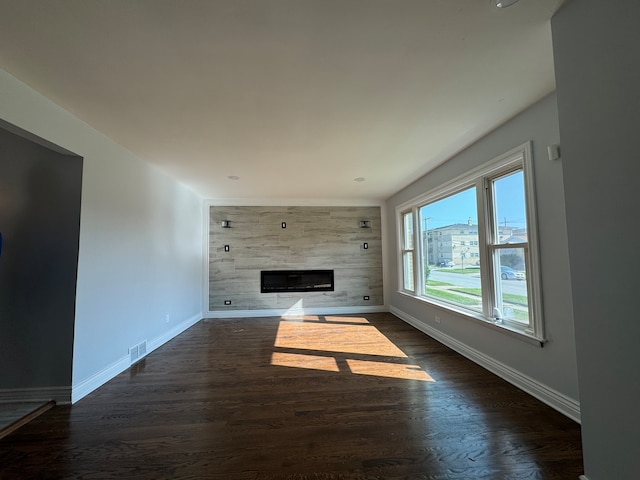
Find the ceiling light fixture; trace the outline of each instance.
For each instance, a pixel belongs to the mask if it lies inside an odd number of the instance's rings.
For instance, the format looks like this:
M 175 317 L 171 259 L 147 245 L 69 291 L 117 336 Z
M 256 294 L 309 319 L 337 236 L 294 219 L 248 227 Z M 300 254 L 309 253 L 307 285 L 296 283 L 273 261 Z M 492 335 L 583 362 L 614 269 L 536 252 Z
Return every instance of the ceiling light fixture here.
M 495 3 L 496 7 L 501 8 L 505 8 L 510 6 L 518 2 L 518 0 L 496 0 Z

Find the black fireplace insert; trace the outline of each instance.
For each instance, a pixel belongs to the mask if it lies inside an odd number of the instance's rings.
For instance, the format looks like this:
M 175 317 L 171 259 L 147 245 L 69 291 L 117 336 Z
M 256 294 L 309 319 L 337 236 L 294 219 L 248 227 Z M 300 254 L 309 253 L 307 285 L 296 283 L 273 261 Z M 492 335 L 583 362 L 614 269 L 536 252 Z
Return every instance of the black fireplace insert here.
M 261 271 L 261 293 L 286 292 L 334 291 L 334 270 L 270 270 L 268 271 Z

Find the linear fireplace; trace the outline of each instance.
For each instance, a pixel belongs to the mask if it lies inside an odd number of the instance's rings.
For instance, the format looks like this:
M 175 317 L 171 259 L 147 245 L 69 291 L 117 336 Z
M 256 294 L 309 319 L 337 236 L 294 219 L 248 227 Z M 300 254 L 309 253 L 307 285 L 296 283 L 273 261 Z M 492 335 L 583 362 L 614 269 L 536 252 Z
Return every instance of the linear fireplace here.
M 286 292 L 334 291 L 334 270 L 270 270 L 268 271 L 261 271 L 261 293 Z

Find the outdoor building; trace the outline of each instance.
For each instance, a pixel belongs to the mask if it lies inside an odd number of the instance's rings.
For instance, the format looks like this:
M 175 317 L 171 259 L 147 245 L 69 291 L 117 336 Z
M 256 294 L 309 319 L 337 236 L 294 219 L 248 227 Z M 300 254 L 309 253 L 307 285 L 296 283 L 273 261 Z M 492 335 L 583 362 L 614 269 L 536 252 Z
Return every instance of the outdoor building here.
M 467 265 L 471 266 L 479 264 L 478 225 L 469 222 L 467 223 L 459 223 L 431 229 L 423 233 L 423 247 L 426 251 L 426 257 L 430 265 L 441 265 L 445 266 L 450 262 L 457 266 Z M 499 231 L 500 243 L 519 243 L 527 238 L 526 229 L 500 226 Z

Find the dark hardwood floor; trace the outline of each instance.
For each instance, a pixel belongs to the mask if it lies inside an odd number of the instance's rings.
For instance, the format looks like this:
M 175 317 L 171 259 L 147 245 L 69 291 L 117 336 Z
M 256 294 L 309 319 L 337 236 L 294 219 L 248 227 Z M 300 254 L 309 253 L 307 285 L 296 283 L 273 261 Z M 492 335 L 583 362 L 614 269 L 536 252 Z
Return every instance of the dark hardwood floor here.
M 43 413 L 55 406 L 55 402 L 51 401 L 43 402 L 32 402 L 27 401 L 21 402 L 0 403 L 0 439 L 5 437 Z
M 0 479 L 125 479 L 334 480 L 377 479 L 452 480 L 578 479 L 583 468 L 579 425 L 389 314 L 373 314 L 364 316 L 330 316 L 299 319 L 259 318 L 202 321 L 73 406 L 56 406 L 0 441 Z

